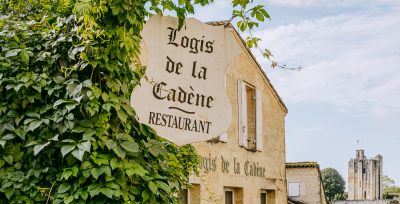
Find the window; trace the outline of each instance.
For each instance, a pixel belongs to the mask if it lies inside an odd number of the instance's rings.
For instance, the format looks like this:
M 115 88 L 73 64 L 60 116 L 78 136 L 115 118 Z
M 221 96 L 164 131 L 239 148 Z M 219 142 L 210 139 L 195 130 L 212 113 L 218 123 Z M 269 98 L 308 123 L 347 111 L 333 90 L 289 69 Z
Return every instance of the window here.
M 267 204 L 267 191 L 265 190 L 261 190 L 261 199 L 260 197 L 261 201 L 261 204 Z
M 187 189 L 183 189 L 183 190 L 180 195 L 181 200 L 181 204 L 190 204 L 190 197 L 189 190 Z
M 189 189 L 183 189 L 181 193 L 180 195 L 179 193 L 179 197 L 181 200 L 181 204 L 200 204 L 200 185 L 198 184 L 190 184 L 193 186 Z
M 239 204 L 244 202 L 243 197 L 243 188 L 236 188 L 224 187 L 224 191 L 223 204 Z
M 225 188 L 224 191 L 224 204 L 232 204 L 236 203 L 233 201 L 235 200 L 234 197 L 234 189 L 232 188 Z
M 289 183 L 288 186 L 288 195 L 289 197 L 296 196 L 300 196 L 300 183 Z
M 239 118 L 239 145 L 253 151 L 262 151 L 262 146 L 263 140 L 262 135 L 262 102 L 261 91 L 258 90 L 253 86 L 243 81 L 238 80 L 238 96 Z

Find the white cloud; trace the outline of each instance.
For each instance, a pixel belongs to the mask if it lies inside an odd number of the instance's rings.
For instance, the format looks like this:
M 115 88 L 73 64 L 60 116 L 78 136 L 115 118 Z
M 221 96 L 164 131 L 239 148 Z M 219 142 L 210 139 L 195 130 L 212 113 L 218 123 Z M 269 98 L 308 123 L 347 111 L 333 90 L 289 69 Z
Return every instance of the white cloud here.
M 366 113 L 381 117 L 395 113 L 400 115 L 400 25 L 400 10 L 386 12 L 374 11 L 338 15 L 315 20 L 306 20 L 296 24 L 291 24 L 257 32 L 254 34 L 269 43 L 265 46 L 272 51 L 278 62 L 296 66 L 304 66 L 304 71 L 289 73 L 270 69 L 270 63 L 260 56 L 257 57 L 285 102 L 290 104 L 303 103 L 327 103 L 334 106 L 342 112 L 348 111 L 362 113 Z
M 398 0 L 267 0 L 268 2 L 276 4 L 280 6 L 284 6 L 303 7 L 311 7 L 313 6 L 320 7 L 326 6 L 331 7 L 340 7 L 361 6 L 359 5 L 368 6 L 373 6 L 385 4 L 395 4 L 399 5 L 400 3 Z

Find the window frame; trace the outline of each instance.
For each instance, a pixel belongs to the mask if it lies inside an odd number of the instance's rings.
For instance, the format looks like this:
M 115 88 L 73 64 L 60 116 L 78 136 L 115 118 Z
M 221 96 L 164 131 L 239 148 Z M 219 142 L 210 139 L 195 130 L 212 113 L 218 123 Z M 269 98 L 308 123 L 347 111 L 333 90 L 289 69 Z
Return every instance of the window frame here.
M 264 194 L 265 194 L 265 196 L 266 204 L 268 204 L 268 194 L 267 190 L 261 189 L 260 192 L 260 203 L 263 204 L 262 202 L 262 198 L 261 195 Z
M 243 80 L 238 80 L 238 117 L 239 121 L 238 122 L 238 135 L 239 145 L 244 147 L 250 151 L 263 151 L 263 136 L 264 138 L 263 129 L 263 109 L 262 96 L 262 92 L 253 85 Z M 248 109 L 249 105 L 247 101 L 248 100 L 247 93 L 247 89 L 252 89 L 254 93 L 253 99 L 254 101 L 254 106 L 255 136 L 253 141 L 248 141 L 250 140 L 249 135 L 249 126 L 248 122 L 250 113 Z M 255 146 L 250 144 L 250 142 L 254 142 Z
M 182 188 L 181 196 L 183 191 L 184 193 L 184 190 L 187 190 L 187 204 L 188 204 L 192 203 L 189 201 L 191 201 L 190 194 L 190 189 L 188 188 Z
M 224 187 L 223 199 L 223 203 L 225 204 L 226 202 L 226 193 L 224 193 L 228 191 L 232 192 L 232 203 L 235 204 L 235 188 Z

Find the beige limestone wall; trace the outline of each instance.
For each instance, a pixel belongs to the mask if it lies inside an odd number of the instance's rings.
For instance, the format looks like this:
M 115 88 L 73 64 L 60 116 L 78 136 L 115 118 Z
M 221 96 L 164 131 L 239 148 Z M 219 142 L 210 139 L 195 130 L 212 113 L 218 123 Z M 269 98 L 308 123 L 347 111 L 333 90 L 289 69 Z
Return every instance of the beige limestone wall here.
M 290 197 L 290 199 L 303 202 L 309 204 L 326 204 L 325 196 L 320 176 L 318 172 L 318 168 L 313 167 L 303 168 L 287 168 L 286 171 L 287 183 L 300 183 L 300 196 L 296 197 Z
M 215 201 L 219 199 L 223 199 L 224 191 L 224 187 L 228 187 L 235 188 L 235 195 L 236 203 L 247 204 L 256 204 L 261 202 L 261 190 L 268 190 L 268 204 L 280 204 L 287 203 L 285 172 L 285 117 L 287 112 L 285 107 L 281 103 L 266 79 L 232 28 L 229 28 L 242 49 L 242 53 L 233 60 L 228 66 L 226 74 L 226 89 L 232 108 L 232 121 L 228 131 L 228 143 L 218 142 L 200 142 L 192 144 L 203 157 L 210 158 L 209 162 L 213 168 L 213 161 L 217 170 L 210 170 L 200 169 L 203 175 L 204 182 L 199 178 L 191 176 L 190 181 L 196 184 L 200 184 L 200 191 L 195 189 L 196 195 L 200 194 L 201 199 L 195 202 L 191 196 L 192 203 L 216 203 Z M 263 132 L 263 152 L 251 151 L 239 146 L 238 139 L 238 93 L 237 80 L 243 80 L 262 92 Z M 252 164 L 263 169 L 259 173 L 264 175 L 263 177 L 246 175 L 244 169 L 247 160 L 248 162 L 248 169 Z M 140 58 L 142 65 L 147 65 L 147 51 L 144 44 L 141 44 L 142 48 L 142 53 Z M 210 199 L 211 193 L 215 193 L 214 199 Z M 228 171 L 222 172 L 224 164 Z M 223 163 L 222 157 L 228 162 Z M 234 164 L 235 159 L 239 164 Z M 240 172 L 234 172 L 238 168 Z

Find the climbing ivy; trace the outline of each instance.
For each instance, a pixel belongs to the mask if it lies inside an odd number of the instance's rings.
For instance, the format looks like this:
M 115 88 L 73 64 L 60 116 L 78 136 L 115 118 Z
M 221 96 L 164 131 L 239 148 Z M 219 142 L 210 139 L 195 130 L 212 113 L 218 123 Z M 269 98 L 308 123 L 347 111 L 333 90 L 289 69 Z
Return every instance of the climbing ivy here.
M 179 148 L 167 141 L 160 139 L 152 128 L 140 123 L 129 101 L 132 90 L 139 82 L 146 69 L 138 64 L 132 68 L 132 60 L 139 51 L 140 32 L 147 14 L 142 1 L 55 1 L 48 4 L 31 5 L 30 10 L 19 10 L 17 6 L 12 12 L 6 11 L 1 15 L 0 26 L 0 203 L 174 203 L 180 200 L 173 194 L 181 191 L 182 186 L 187 185 L 190 172 L 197 172 L 196 167 L 200 159 L 193 147 L 189 145 Z

